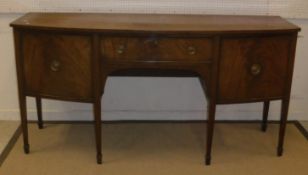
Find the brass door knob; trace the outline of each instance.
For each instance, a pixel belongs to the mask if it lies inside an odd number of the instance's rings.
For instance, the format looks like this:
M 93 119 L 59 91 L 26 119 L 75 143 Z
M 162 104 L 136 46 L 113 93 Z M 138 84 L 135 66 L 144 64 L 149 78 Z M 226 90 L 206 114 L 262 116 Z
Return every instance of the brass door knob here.
M 50 70 L 54 72 L 58 72 L 60 69 L 60 62 L 56 60 L 53 60 L 50 65 Z
M 125 46 L 122 44 L 118 46 L 117 50 L 116 50 L 118 54 L 123 54 L 125 50 Z
M 260 64 L 256 63 L 254 65 L 253 63 L 250 69 L 250 73 L 255 76 L 256 76 L 260 74 L 262 70 L 262 66 Z
M 191 55 L 195 55 L 196 53 L 196 48 L 194 46 L 190 46 L 186 49 L 188 50 L 188 54 Z

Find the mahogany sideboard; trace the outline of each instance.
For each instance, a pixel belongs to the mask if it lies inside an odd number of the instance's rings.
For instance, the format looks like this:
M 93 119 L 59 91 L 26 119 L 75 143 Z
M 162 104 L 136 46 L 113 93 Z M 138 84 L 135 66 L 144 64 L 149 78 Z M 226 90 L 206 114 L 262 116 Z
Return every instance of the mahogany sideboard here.
M 11 23 L 14 33 L 19 98 L 24 147 L 24 152 L 29 153 L 26 106 L 26 96 L 36 97 L 39 129 L 43 127 L 41 98 L 45 98 L 89 103 L 93 103 L 97 157 L 97 163 L 102 164 L 101 137 L 101 97 L 103 96 L 105 83 L 108 76 L 198 76 L 208 101 L 208 116 L 207 123 L 205 164 L 210 165 L 216 105 L 257 102 L 264 102 L 262 125 L 262 131 L 266 130 L 269 106 L 271 100 L 282 100 L 280 125 L 277 152 L 278 157 L 282 155 L 290 95 L 297 38 L 300 28 L 277 16 L 240 16 L 218 15 L 174 15 L 142 14 L 105 14 L 83 13 L 29 13 Z

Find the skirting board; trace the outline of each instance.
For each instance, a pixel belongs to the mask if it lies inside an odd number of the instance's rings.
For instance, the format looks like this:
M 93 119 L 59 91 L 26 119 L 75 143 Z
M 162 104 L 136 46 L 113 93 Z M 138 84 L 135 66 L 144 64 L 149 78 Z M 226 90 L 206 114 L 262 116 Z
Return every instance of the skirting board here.
M 102 121 L 125 120 L 207 120 L 207 111 L 152 111 L 126 110 L 104 111 L 103 109 L 102 114 Z M 83 121 L 89 121 L 93 120 L 93 114 L 91 110 L 83 110 L 61 111 L 47 111 L 43 109 L 43 120 L 54 120 L 56 121 L 61 120 L 70 121 L 68 120 L 74 121 L 78 120 Z M 244 111 L 222 110 L 217 110 L 216 115 L 216 120 L 260 120 L 262 117 L 262 111 L 261 109 L 258 111 Z M 0 120 L 20 120 L 20 115 L 18 109 L 13 111 L 0 111 Z M 289 120 L 306 120 L 301 112 L 289 112 Z M 280 111 L 275 112 L 269 112 L 269 120 L 279 120 L 280 116 Z M 28 120 L 37 120 L 36 110 L 28 110 Z

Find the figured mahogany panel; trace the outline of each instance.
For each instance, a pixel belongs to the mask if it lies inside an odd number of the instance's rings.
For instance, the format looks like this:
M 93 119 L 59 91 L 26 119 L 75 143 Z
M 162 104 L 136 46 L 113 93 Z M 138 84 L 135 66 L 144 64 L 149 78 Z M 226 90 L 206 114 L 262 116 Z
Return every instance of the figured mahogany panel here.
M 90 37 L 73 35 L 48 34 L 40 33 L 42 34 L 24 33 L 22 41 L 22 50 L 25 81 L 26 87 L 26 91 L 31 94 L 39 94 L 47 96 L 74 99 L 88 99 L 92 97 L 92 93 L 91 86 L 92 82 L 91 71 L 91 41 Z
M 212 59 L 213 46 L 211 38 L 167 38 L 145 37 L 103 37 L 101 41 L 101 54 L 103 59 L 108 62 L 116 62 L 139 61 L 166 61 L 189 62 L 208 62 Z
M 228 38 L 222 39 L 221 53 L 221 57 L 219 65 L 219 87 L 218 96 L 220 102 L 234 102 L 249 101 L 255 99 L 265 99 L 273 97 L 280 97 L 284 95 L 287 77 L 287 68 L 288 64 L 291 40 L 290 36 L 272 36 L 274 37 L 242 38 Z

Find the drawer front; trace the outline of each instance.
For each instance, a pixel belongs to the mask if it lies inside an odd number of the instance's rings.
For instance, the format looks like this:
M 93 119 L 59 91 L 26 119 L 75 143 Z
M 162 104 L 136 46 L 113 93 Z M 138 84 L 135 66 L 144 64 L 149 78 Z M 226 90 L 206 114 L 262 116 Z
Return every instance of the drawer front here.
M 288 66 L 291 38 L 287 36 L 277 36 L 273 37 L 249 38 L 235 39 L 231 38 L 222 40 L 221 56 L 219 66 L 219 98 L 220 102 L 245 101 L 249 100 L 283 96 L 285 84 L 287 76 L 287 68 Z
M 101 54 L 104 60 L 108 62 L 120 62 L 143 61 L 159 61 L 196 62 L 206 62 L 210 60 L 212 56 L 212 40 L 208 38 L 197 39 L 193 38 L 171 38 L 139 37 L 103 37 L 101 41 Z
M 39 94 L 54 97 L 85 99 L 87 99 L 91 97 L 91 41 L 89 37 L 85 36 L 50 34 L 33 34 L 27 33 L 23 35 L 22 46 L 22 53 L 24 61 L 24 71 L 26 87 L 27 92 L 30 93 Z

